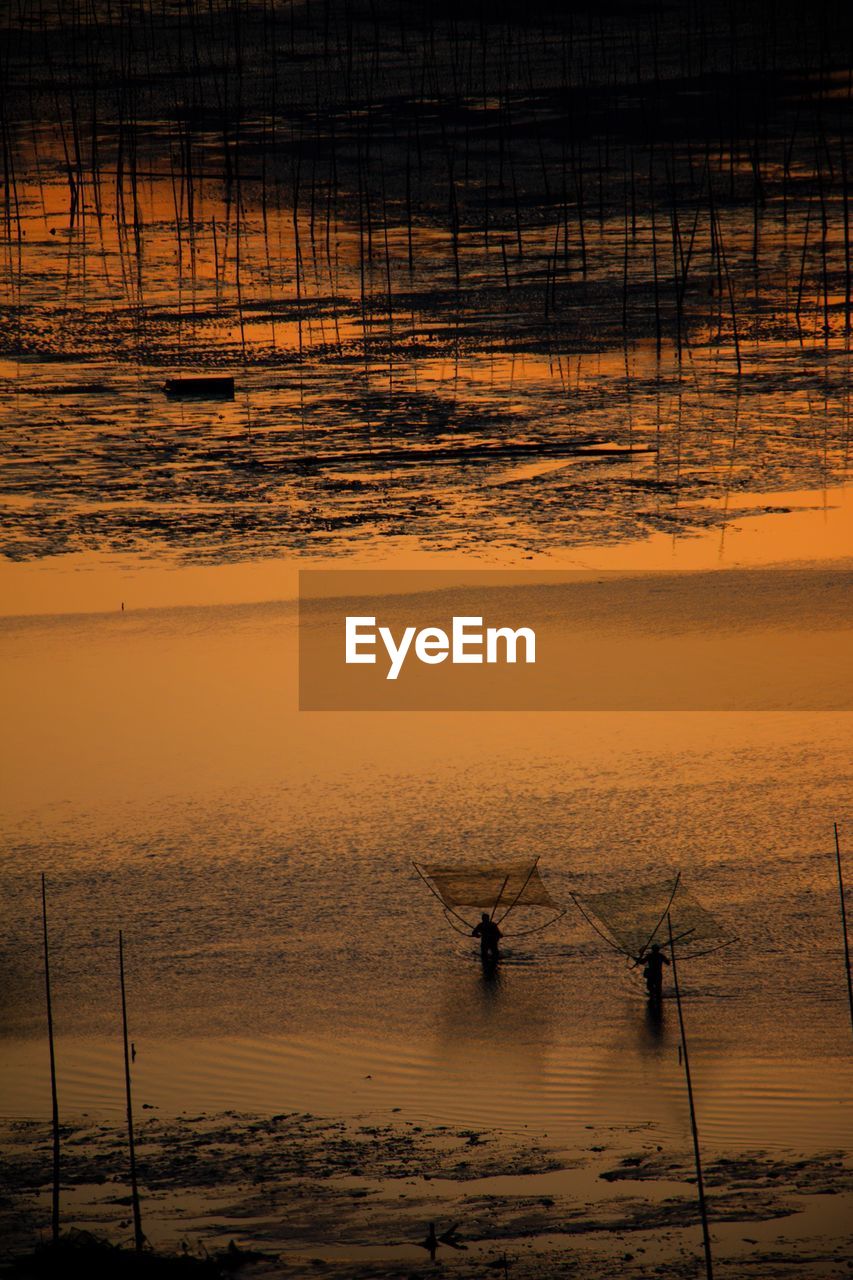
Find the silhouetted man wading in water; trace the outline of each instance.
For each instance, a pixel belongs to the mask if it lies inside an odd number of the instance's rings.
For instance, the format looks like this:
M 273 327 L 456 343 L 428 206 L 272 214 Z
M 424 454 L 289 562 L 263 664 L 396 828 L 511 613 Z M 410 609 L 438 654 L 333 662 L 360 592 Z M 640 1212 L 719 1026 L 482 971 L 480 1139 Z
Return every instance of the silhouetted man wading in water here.
M 637 959 L 637 964 L 645 962 L 644 975 L 650 1000 L 658 1002 L 662 999 L 662 972 L 664 964 L 668 965 L 669 961 L 660 948 L 658 944 L 654 942 L 648 952 L 641 952 Z
M 480 923 L 472 931 L 472 936 L 480 938 L 481 958 L 484 963 L 497 961 L 499 957 L 498 944 L 502 934 L 498 926 L 487 913 L 483 911 Z

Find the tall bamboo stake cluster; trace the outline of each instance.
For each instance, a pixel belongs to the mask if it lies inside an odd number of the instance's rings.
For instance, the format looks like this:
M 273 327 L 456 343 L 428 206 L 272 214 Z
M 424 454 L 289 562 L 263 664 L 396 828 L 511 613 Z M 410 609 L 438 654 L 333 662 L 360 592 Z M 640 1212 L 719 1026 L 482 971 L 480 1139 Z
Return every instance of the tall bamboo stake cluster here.
M 494 288 L 523 301 L 530 325 L 571 326 L 590 279 L 612 281 L 616 323 L 630 342 L 652 331 L 658 352 L 670 344 L 678 354 L 706 331 L 729 351 L 736 376 L 746 371 L 746 339 L 764 340 L 763 281 L 792 273 L 790 321 L 799 341 L 827 347 L 851 331 L 851 256 L 845 129 L 853 90 L 839 98 L 832 54 L 846 11 L 827 0 L 825 22 L 816 24 L 786 7 L 756 29 L 747 15 L 707 18 L 694 4 L 634 17 L 569 15 L 513 24 L 510 11 L 485 6 L 467 20 L 435 15 L 429 5 L 380 9 L 347 0 L 300 7 L 268 0 L 189 1 L 172 9 L 142 2 L 102 11 L 100 0 L 79 0 L 57 12 L 43 0 L 20 0 L 17 23 L 9 13 L 5 68 L 13 90 L 1 102 L 7 279 L 23 287 L 22 174 L 45 192 L 44 141 L 49 139 L 67 191 L 66 226 L 80 276 L 97 266 L 115 315 L 132 314 L 138 358 L 145 359 L 156 336 L 150 318 L 178 293 L 178 347 L 190 357 L 206 349 L 202 321 L 208 299 L 234 319 L 239 359 L 252 360 L 254 341 L 246 313 L 284 298 L 292 305 L 293 331 L 273 319 L 273 343 L 292 349 L 302 387 L 310 341 L 326 342 L 322 324 L 309 335 L 306 315 L 329 307 L 339 346 L 341 306 L 357 321 L 367 376 L 375 363 L 392 392 L 402 344 L 418 323 L 415 296 L 438 285 L 458 328 L 476 286 L 490 307 Z M 685 116 L 670 84 L 684 75 L 705 86 L 701 110 Z M 795 70 L 813 85 L 793 109 L 776 85 Z M 169 237 L 174 273 L 163 287 Z M 780 219 L 788 241 L 780 264 Z

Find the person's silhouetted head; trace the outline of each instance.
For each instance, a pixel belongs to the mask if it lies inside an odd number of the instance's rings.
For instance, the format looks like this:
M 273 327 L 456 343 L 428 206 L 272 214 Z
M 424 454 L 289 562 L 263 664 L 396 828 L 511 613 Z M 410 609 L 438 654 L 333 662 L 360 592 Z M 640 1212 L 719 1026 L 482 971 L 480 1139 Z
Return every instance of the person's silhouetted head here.
M 651 949 L 652 952 L 655 953 L 659 952 L 660 948 L 658 943 L 653 943 Z
M 489 922 L 490 917 L 487 912 L 482 912 L 482 921 L 484 924 Z

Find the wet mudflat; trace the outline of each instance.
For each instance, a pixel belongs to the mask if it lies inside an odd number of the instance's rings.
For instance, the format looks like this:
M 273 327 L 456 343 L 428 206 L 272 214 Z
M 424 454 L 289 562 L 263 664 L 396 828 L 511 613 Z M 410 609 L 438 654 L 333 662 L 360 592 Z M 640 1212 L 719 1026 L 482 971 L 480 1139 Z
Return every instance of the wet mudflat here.
M 9 17 L 10 90 L 2 105 L 8 174 L 1 334 L 3 554 L 20 560 L 95 549 L 209 563 L 311 551 L 354 553 L 405 533 L 428 551 L 500 547 L 508 557 L 708 526 L 707 498 L 828 486 L 847 477 L 850 417 L 849 72 L 844 60 L 850 8 L 827 3 L 819 16 L 788 6 L 704 16 L 690 6 L 595 12 L 534 5 L 530 14 L 340 3 L 289 10 L 245 3 L 104 11 L 95 3 L 59 20 L 40 9 Z M 234 402 L 169 400 L 162 392 L 167 378 L 214 373 L 235 376 Z
M 665 1150 L 646 1125 L 629 1131 L 589 1127 L 582 1144 L 568 1152 L 531 1137 L 520 1141 L 490 1131 L 378 1119 L 346 1123 L 296 1113 L 265 1118 L 231 1112 L 141 1122 L 139 1157 L 146 1231 L 161 1249 L 212 1254 L 233 1242 L 244 1251 L 240 1273 L 274 1276 L 371 1277 L 446 1275 L 462 1278 L 509 1274 L 526 1280 L 559 1275 L 607 1276 L 697 1276 L 695 1175 L 688 1152 Z M 828 1150 L 805 1159 L 763 1152 L 709 1159 L 705 1172 L 720 1275 L 757 1275 L 767 1280 L 798 1275 L 837 1277 L 853 1241 L 836 1206 L 853 1192 L 853 1171 L 845 1152 Z M 67 1215 L 78 1230 L 94 1231 L 118 1243 L 128 1238 L 129 1203 L 123 1133 L 107 1124 L 67 1128 L 63 1184 Z M 50 1132 L 42 1124 L 18 1123 L 3 1132 L 8 1168 L 20 1190 L 2 1208 L 11 1239 L 25 1245 L 46 1222 Z M 439 1238 L 433 1262 L 427 1247 L 429 1222 Z

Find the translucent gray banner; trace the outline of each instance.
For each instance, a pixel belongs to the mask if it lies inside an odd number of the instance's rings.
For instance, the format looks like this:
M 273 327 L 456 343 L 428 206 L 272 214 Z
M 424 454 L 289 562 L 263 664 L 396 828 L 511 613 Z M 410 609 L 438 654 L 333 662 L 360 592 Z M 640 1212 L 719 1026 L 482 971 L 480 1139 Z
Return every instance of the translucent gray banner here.
M 851 572 L 831 569 L 776 570 L 649 573 L 309 570 L 300 573 L 300 707 L 304 710 L 842 710 L 853 707 Z

